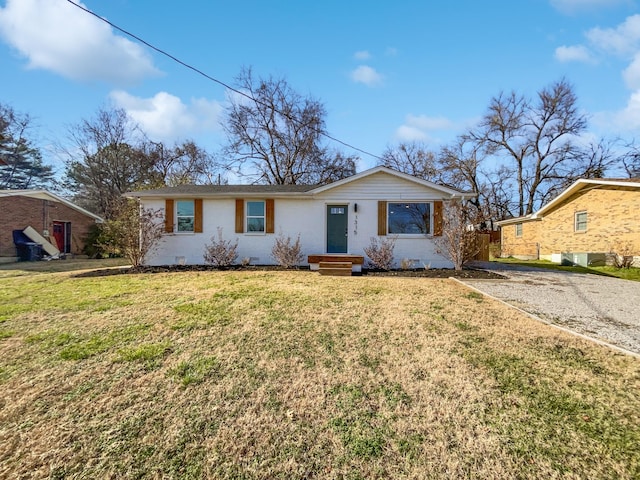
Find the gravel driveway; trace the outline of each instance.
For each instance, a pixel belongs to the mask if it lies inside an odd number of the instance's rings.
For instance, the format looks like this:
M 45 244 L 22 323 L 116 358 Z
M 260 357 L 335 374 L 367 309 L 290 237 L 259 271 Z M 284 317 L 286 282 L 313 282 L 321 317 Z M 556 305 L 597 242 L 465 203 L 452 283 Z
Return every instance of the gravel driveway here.
M 535 315 L 550 323 L 640 354 L 640 282 L 627 281 L 611 277 L 587 274 L 580 274 L 503 264 L 492 262 L 478 262 L 475 266 L 507 276 L 506 280 L 489 280 L 467 279 L 461 280 L 466 284 Z

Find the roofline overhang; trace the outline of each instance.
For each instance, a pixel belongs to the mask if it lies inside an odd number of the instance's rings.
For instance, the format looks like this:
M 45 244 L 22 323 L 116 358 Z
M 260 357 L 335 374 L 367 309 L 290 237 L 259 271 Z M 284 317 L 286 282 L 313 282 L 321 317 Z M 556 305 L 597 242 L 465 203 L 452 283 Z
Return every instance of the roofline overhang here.
M 501 226 L 512 224 L 523 223 L 525 222 L 541 220 L 542 219 L 534 217 L 534 214 L 529 214 L 529 215 L 518 217 L 497 221 L 495 223 L 496 225 Z
M 579 179 L 568 187 L 554 199 L 536 211 L 533 215 L 535 219 L 544 215 L 548 211 L 552 209 L 572 195 L 590 186 L 594 188 L 601 186 L 610 186 L 640 188 L 640 182 L 632 181 L 609 180 L 603 179 Z
M 340 180 L 304 191 L 289 192 L 285 191 L 270 191 L 251 192 L 230 190 L 223 192 L 197 193 L 189 192 L 174 193 L 170 192 L 161 193 L 144 190 L 124 193 L 126 198 L 147 198 L 152 199 L 171 198 L 175 199 L 182 198 L 236 198 L 240 196 L 244 198 L 297 198 L 302 199 L 313 198 L 317 195 L 380 172 L 386 173 L 436 191 L 442 195 L 444 199 L 457 199 L 468 200 L 478 197 L 477 192 L 463 192 L 447 187 L 407 174 L 382 166 L 378 166 Z
M 0 192 L 0 197 L 23 196 L 39 199 L 43 197 L 48 197 L 53 201 L 61 203 L 72 209 L 92 218 L 99 223 L 105 222 L 103 218 L 83 208 L 78 206 L 71 202 L 55 194 L 46 190 L 4 190 Z
M 151 193 L 147 194 L 143 191 L 138 192 L 128 192 L 123 195 L 127 198 L 169 199 L 181 199 L 204 198 L 235 198 L 239 197 L 248 198 L 279 198 L 283 197 L 292 198 L 310 198 L 309 192 L 243 192 L 239 191 L 217 192 L 201 194 L 195 193 Z

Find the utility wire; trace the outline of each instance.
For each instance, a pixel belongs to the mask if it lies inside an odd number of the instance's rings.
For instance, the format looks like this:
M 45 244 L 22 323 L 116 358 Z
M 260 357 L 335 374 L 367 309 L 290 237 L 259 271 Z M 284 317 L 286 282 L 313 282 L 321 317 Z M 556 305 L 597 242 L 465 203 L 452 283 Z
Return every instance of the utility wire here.
M 300 123 L 298 120 L 266 103 L 256 99 L 249 95 L 211 76 L 199 69 L 183 61 L 164 50 L 146 41 L 140 37 L 122 28 L 81 5 L 78 4 L 71 0 L 66 1 L 76 7 L 91 15 L 115 29 L 143 44 L 149 48 L 169 58 L 175 62 L 216 83 L 262 106 L 270 109 L 296 123 Z M 318 129 L 313 129 L 320 135 L 351 149 L 380 160 L 384 160 L 383 158 L 338 139 Z

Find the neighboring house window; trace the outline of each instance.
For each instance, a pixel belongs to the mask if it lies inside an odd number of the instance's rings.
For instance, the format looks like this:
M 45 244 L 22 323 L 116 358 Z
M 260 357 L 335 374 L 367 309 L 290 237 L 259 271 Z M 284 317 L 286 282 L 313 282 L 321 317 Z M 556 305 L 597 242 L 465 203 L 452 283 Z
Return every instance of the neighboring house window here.
M 522 237 L 523 228 L 523 224 L 521 223 L 517 223 L 515 226 L 515 233 L 516 237 Z
M 265 232 L 265 201 L 246 201 L 246 208 L 247 213 L 246 218 L 246 232 Z
M 388 234 L 431 234 L 431 202 L 416 202 L 396 203 L 388 202 Z
M 195 208 L 193 200 L 178 200 L 176 203 L 176 218 L 177 232 L 194 232 L 195 220 Z
M 582 231 L 586 231 L 587 229 L 587 212 L 576 212 L 575 217 L 575 231 L 579 232 Z

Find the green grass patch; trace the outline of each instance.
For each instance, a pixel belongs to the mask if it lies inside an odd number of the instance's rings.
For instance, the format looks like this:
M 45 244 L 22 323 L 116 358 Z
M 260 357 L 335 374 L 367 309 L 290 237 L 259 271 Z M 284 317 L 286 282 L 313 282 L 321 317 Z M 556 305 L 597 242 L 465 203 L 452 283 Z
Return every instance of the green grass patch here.
M 605 276 L 609 276 L 634 281 L 640 281 L 640 268 L 633 267 L 629 268 L 623 268 L 619 269 L 612 266 L 585 267 L 579 266 L 569 266 L 561 265 L 545 260 L 522 260 L 511 258 L 500 258 L 493 261 L 501 263 L 554 270 L 585 274 L 591 274 Z
M 484 296 L 480 293 L 475 291 L 471 291 L 464 296 L 464 297 L 470 300 L 473 300 L 480 304 L 484 299 Z
M 169 376 L 179 381 L 185 387 L 199 384 L 210 378 L 217 379 L 220 375 L 220 362 L 214 357 L 202 357 L 186 361 L 182 361 L 175 367 L 169 371 Z
M 52 353 L 56 352 L 59 357 L 64 360 L 83 360 L 98 354 L 103 353 L 117 346 L 139 339 L 151 328 L 149 324 L 137 324 L 111 330 L 107 330 L 91 334 L 85 333 L 48 330 L 32 335 L 28 335 L 25 339 L 25 343 L 39 346 L 42 352 Z
M 127 362 L 139 362 L 144 364 L 146 368 L 150 369 L 157 368 L 161 363 L 161 362 L 172 349 L 171 343 L 167 341 L 163 342 L 157 343 L 146 343 L 122 348 L 118 351 L 117 356 L 118 361 Z

